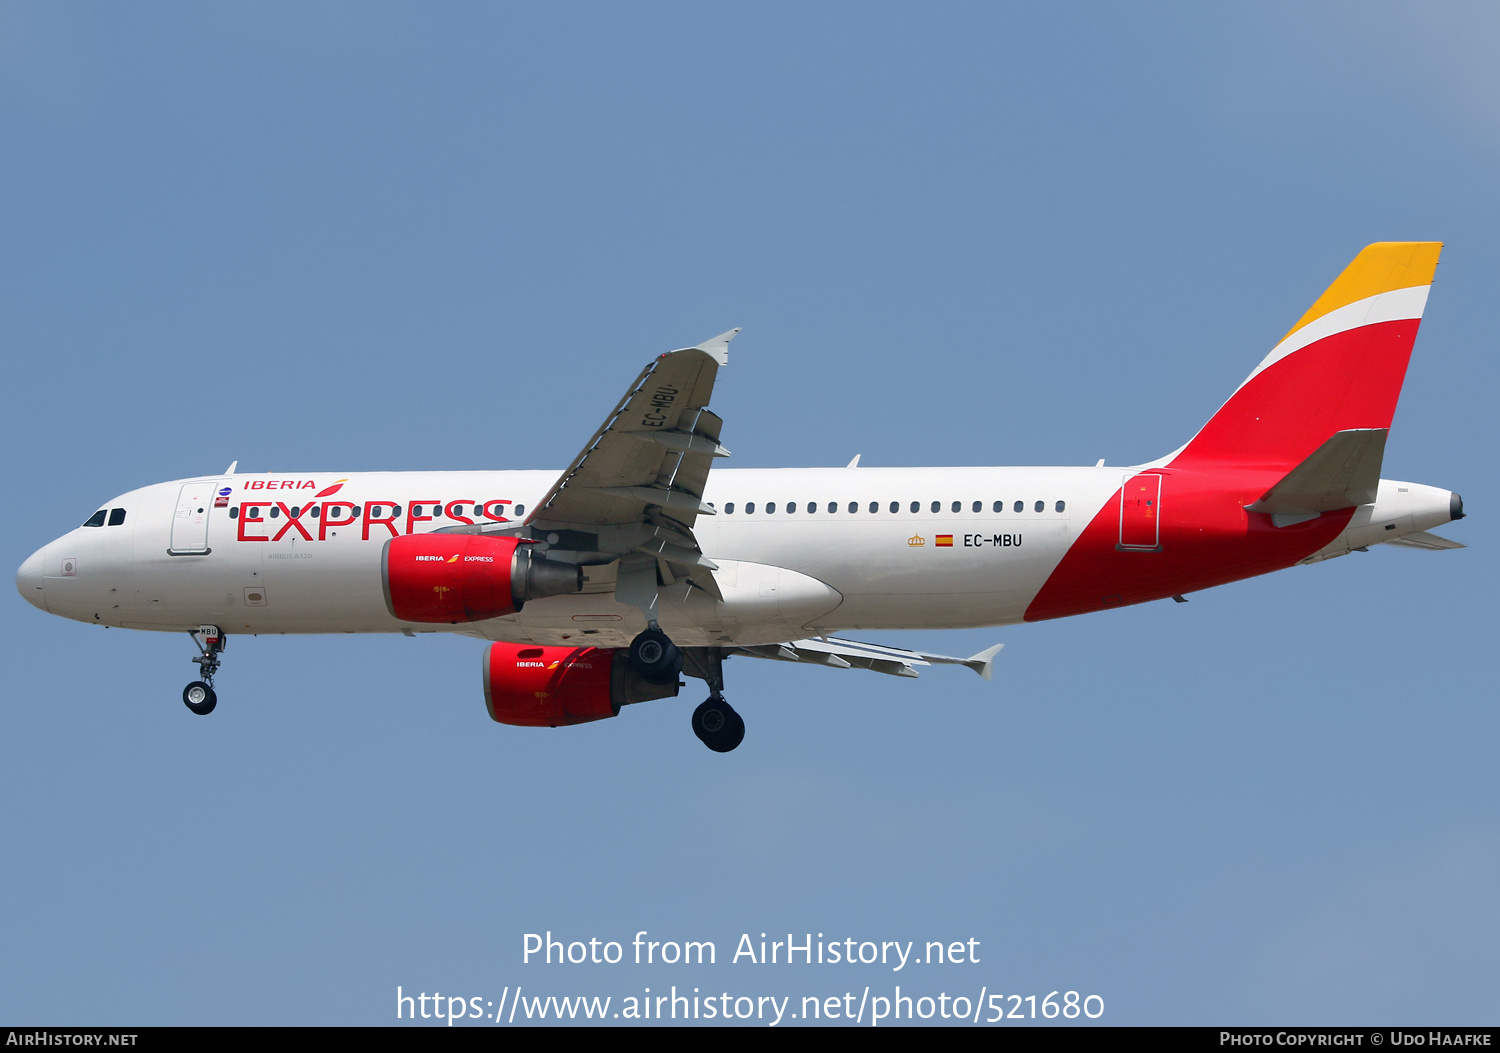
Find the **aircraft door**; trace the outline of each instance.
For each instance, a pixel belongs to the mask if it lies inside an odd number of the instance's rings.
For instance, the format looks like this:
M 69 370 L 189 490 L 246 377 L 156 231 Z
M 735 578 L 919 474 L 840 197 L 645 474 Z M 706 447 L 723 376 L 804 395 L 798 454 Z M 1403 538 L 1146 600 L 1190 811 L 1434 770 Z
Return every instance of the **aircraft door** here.
M 1121 490 L 1120 529 L 1118 549 L 1124 551 L 1160 551 L 1160 513 L 1162 476 L 1154 473 L 1143 473 L 1126 479 Z
M 208 544 L 208 527 L 211 514 L 218 501 L 218 507 L 228 507 L 227 495 L 219 496 L 219 491 L 229 485 L 220 479 L 185 483 L 181 488 L 173 518 L 168 552 L 172 555 L 204 555 L 211 551 Z

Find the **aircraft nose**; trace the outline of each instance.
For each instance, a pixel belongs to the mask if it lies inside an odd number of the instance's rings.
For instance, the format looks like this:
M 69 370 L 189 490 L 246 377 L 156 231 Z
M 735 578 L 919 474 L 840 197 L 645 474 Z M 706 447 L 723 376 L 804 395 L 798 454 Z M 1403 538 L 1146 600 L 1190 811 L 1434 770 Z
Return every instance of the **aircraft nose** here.
M 43 571 L 46 547 L 44 546 L 23 562 L 16 575 L 16 585 L 19 593 L 29 602 L 40 609 L 47 611 L 43 586 Z

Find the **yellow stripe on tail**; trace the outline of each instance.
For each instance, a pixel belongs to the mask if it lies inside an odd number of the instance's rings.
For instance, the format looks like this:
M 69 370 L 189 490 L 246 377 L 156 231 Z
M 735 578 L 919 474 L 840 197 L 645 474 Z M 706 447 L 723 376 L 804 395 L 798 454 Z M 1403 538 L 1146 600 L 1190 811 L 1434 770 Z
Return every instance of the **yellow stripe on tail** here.
M 1328 313 L 1371 296 L 1394 290 L 1432 284 L 1443 242 L 1381 242 L 1372 244 L 1363 249 L 1315 303 L 1288 332 L 1288 336 Z

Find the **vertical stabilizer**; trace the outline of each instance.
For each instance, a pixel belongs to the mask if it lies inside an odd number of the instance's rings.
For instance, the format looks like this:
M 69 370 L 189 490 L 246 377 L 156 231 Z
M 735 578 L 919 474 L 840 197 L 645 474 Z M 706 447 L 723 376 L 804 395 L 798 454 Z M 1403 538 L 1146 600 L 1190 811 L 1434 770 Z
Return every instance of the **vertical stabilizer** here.
M 1210 469 L 1229 465 L 1291 471 L 1339 431 L 1389 428 L 1442 246 L 1440 242 L 1385 242 L 1367 245 L 1194 438 L 1165 464 L 1173 468 Z

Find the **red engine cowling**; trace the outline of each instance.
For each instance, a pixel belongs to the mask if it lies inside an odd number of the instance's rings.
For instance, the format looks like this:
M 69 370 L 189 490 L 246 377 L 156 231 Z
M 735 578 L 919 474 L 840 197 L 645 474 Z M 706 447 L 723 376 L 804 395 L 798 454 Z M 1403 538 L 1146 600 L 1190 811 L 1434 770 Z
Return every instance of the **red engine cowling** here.
M 387 541 L 382 556 L 382 575 L 386 604 L 393 617 L 409 622 L 450 624 L 488 619 L 517 612 L 527 599 L 580 591 L 581 567 L 534 558 L 530 546 L 522 544 L 516 537 L 433 533 L 400 536 Z
M 621 703 L 614 700 L 611 682 L 616 651 L 585 647 L 544 647 L 497 643 L 491 645 L 484 658 L 483 675 L 486 705 L 492 719 L 501 723 L 524 726 L 564 726 L 617 716 Z
M 484 654 L 483 679 L 486 705 L 492 719 L 503 724 L 554 727 L 576 724 L 617 716 L 622 705 L 677 695 L 678 684 L 659 685 L 647 683 L 634 672 L 624 651 L 600 648 L 493 643 Z

